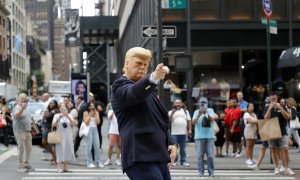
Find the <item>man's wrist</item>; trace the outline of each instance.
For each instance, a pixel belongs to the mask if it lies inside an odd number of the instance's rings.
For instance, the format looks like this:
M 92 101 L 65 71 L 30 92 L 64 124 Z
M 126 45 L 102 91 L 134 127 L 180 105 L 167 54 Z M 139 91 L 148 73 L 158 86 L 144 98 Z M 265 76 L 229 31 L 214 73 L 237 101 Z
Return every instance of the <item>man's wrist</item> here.
M 155 79 L 154 78 L 154 72 L 152 72 L 149 78 L 149 81 L 154 84 L 158 85 L 160 81 Z

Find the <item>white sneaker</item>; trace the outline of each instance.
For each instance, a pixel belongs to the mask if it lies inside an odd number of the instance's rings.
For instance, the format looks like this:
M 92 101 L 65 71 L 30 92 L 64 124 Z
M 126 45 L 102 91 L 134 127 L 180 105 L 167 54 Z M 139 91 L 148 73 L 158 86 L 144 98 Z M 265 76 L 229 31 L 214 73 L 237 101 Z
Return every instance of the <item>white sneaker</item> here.
M 232 153 L 231 156 L 231 157 L 235 157 L 236 155 L 236 153 Z
M 276 168 L 274 170 L 274 175 L 279 175 L 279 170 L 280 169 Z
M 294 174 L 296 173 L 291 170 L 293 169 L 287 168 L 285 172 L 285 174 L 290 175 L 296 175 Z
M 249 160 L 246 160 L 246 164 L 248 165 L 252 165 L 255 164 L 251 159 L 247 159 Z
M 286 170 L 282 165 L 279 169 L 279 173 L 282 174 L 283 174 L 287 171 Z
M 177 164 L 175 161 L 172 165 L 172 166 L 176 166 Z
M 241 154 L 237 153 L 234 158 L 240 158 L 241 156 Z
M 28 172 L 28 169 L 24 168 L 19 168 L 18 167 L 17 172 Z
M 98 162 L 98 167 L 101 168 L 105 167 L 104 166 L 102 162 L 100 162 L 99 164 Z
M 122 164 L 120 160 L 118 158 L 115 162 L 116 165 L 121 166 Z
M 248 168 L 259 171 L 260 170 L 258 166 L 256 165 L 258 164 L 254 164 L 252 165 L 248 165 Z
M 181 166 L 189 167 L 191 165 L 189 163 L 185 162 L 181 164 L 183 165 Z
M 96 166 L 92 163 L 91 163 L 87 165 L 87 168 L 95 168 Z
M 104 164 L 106 166 L 107 166 L 112 164 L 110 159 L 107 159 Z

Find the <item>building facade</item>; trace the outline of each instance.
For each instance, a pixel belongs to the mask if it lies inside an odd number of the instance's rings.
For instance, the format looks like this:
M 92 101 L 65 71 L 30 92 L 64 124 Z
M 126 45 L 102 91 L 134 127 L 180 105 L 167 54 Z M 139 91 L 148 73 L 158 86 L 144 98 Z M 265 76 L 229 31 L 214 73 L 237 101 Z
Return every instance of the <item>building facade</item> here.
M 8 59 L 8 48 L 10 47 L 8 43 L 9 27 L 9 22 L 7 16 L 8 18 L 9 13 L 8 9 L 5 6 L 5 1 L 0 1 L 0 81 L 4 81 L 9 82 L 10 80 L 9 74 L 10 66 L 10 62 Z
M 10 78 L 11 76 L 11 83 L 15 85 L 21 90 L 27 90 L 27 79 L 30 69 L 28 56 L 27 58 L 26 54 L 26 23 L 25 6 L 24 1 L 16 0 L 12 0 L 10 1 L 5 1 L 6 8 L 10 11 L 9 19 L 10 25 L 10 42 L 11 52 L 8 53 L 11 63 Z
M 157 38 L 144 37 L 142 31 L 142 26 L 156 26 L 161 19 L 163 26 L 175 26 L 177 33 L 176 38 L 167 38 L 165 48 L 163 53 L 165 58 L 158 60 L 154 59 L 154 63 L 163 62 L 168 65 L 172 71 L 171 75 L 167 77 L 171 80 L 180 88 L 187 91 L 181 95 L 185 101 L 194 95 L 194 101 L 200 95 L 205 95 L 213 100 L 211 88 L 216 82 L 219 88 L 218 99 L 224 101 L 231 97 L 235 97 L 237 90 L 243 90 L 247 99 L 254 102 L 263 103 L 263 98 L 267 95 L 269 87 L 268 81 L 267 58 L 267 50 L 266 25 L 262 24 L 262 18 L 265 18 L 261 0 L 192 0 L 180 1 L 186 3 L 184 8 L 172 8 L 162 9 L 160 19 L 158 16 L 157 1 L 140 1 L 131 0 L 124 2 L 120 2 L 119 14 L 120 24 L 120 41 L 121 43 L 120 68 L 123 64 L 124 55 L 130 47 L 141 46 L 152 49 L 156 58 L 158 45 Z M 273 2 L 273 12 L 271 19 L 277 21 L 278 34 L 275 35 L 271 34 L 271 69 L 272 89 L 279 91 L 279 95 L 286 96 L 291 95 L 289 92 L 283 92 L 291 79 L 297 78 L 297 68 L 276 69 L 276 64 L 282 50 L 298 45 L 300 41 L 300 1 L 286 0 L 277 0 Z M 189 58 L 190 57 L 192 67 L 188 67 L 187 71 L 181 71 L 179 66 L 190 64 Z M 183 55 L 187 57 L 184 62 L 180 62 L 178 57 Z M 295 90 L 292 95 L 295 97 L 299 90 Z M 198 88 L 200 91 L 195 92 L 193 88 Z

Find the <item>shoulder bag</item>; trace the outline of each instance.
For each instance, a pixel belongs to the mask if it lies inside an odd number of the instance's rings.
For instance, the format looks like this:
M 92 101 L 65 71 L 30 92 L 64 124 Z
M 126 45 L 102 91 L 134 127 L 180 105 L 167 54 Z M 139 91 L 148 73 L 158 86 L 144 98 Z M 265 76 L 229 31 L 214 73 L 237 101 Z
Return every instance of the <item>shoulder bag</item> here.
M 297 117 L 293 120 L 290 120 L 290 128 L 295 129 L 300 129 L 300 124 L 298 116 L 295 116 Z
M 82 122 L 79 130 L 79 137 L 86 136 L 88 135 L 89 131 L 89 126 L 86 125 L 85 122 Z
M 52 130 L 52 131 L 48 133 L 48 137 L 47 140 L 49 144 L 60 144 L 61 142 L 61 136 L 60 132 L 59 132 L 56 130 Z

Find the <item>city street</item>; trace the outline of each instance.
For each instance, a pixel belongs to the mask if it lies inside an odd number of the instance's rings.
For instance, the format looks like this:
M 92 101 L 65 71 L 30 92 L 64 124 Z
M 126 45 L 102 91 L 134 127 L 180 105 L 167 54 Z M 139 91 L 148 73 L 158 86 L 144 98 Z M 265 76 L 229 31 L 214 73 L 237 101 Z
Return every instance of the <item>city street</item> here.
M 98 168 L 90 169 L 85 167 L 84 158 L 84 145 L 83 141 L 79 150 L 79 156 L 76 163 L 70 165 L 69 169 L 73 172 L 67 173 L 57 173 L 56 166 L 50 165 L 50 161 L 40 160 L 45 155 L 49 158 L 49 154 L 44 154 L 42 149 L 38 145 L 34 145 L 33 148 L 31 160 L 32 165 L 35 170 L 34 172 L 24 173 L 16 172 L 17 166 L 17 149 L 15 145 L 11 145 L 10 150 L 5 152 L 0 155 L 0 167 L 1 179 L 6 180 L 12 179 L 35 180 L 48 180 L 57 179 L 55 180 L 64 179 L 62 180 L 70 179 L 74 180 L 78 179 L 82 180 L 91 179 L 110 179 L 108 180 L 128 179 L 127 176 L 122 174 L 121 166 L 113 165 L 102 168 Z M 215 158 L 215 166 L 216 170 L 214 179 L 226 179 L 230 180 L 237 179 L 273 179 L 271 180 L 282 179 L 288 180 L 295 179 L 300 179 L 300 174 L 298 158 L 300 154 L 298 149 L 290 149 L 290 167 L 297 173 L 296 176 L 291 176 L 281 175 L 277 176 L 273 175 L 273 167 L 270 163 L 270 158 L 269 151 L 267 151 L 266 156 L 263 162 L 260 170 L 252 170 L 247 168 L 244 157 L 236 159 L 228 157 L 220 158 Z M 188 155 L 187 160 L 191 165 L 190 167 L 185 167 L 178 165 L 171 168 L 172 179 L 208 179 L 208 177 L 204 177 L 200 178 L 198 175 L 197 166 L 197 159 L 195 154 L 194 143 L 188 143 L 187 152 Z M 107 121 L 106 118 L 102 128 L 104 140 L 103 148 L 100 156 L 103 164 L 107 158 L 107 139 L 105 138 L 107 133 Z M 258 155 L 260 145 L 256 145 L 254 153 L 256 158 Z M 115 155 L 113 158 L 113 163 L 115 160 Z M 205 176 L 209 175 L 206 171 Z

